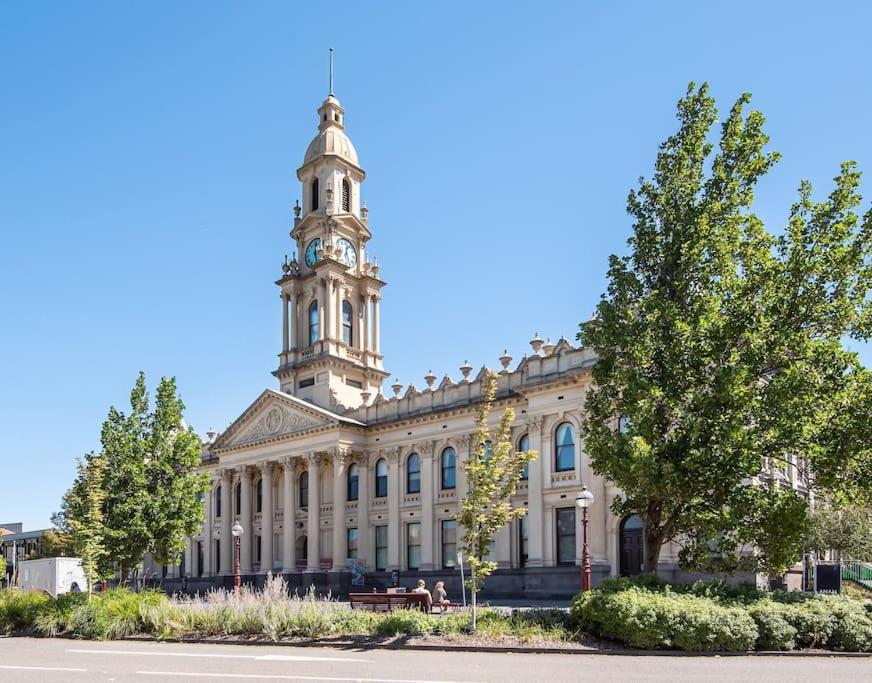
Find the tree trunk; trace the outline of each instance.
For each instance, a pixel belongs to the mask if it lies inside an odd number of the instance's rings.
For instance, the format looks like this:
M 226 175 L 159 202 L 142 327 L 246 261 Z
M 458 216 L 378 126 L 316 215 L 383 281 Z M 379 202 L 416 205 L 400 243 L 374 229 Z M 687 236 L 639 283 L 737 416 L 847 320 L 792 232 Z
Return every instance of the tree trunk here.
M 663 538 L 659 529 L 650 527 L 646 525 L 644 533 L 644 563 L 643 567 L 645 573 L 656 573 L 661 549 L 663 544 Z

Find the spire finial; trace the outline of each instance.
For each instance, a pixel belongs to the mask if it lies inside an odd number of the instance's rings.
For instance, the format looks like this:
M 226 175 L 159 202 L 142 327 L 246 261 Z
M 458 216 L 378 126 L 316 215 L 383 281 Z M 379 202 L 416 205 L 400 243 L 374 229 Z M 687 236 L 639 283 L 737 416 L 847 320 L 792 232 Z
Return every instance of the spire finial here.
M 333 83 L 333 64 L 334 52 L 333 48 L 329 48 L 329 92 L 328 96 L 334 96 Z

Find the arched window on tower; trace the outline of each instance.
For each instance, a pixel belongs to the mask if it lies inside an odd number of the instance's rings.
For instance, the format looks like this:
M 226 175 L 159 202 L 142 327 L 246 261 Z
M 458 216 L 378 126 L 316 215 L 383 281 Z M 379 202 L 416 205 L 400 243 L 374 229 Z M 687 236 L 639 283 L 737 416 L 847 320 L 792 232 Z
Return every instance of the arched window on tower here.
M 311 346 L 319 340 L 319 324 L 318 301 L 315 300 L 310 303 L 308 315 L 309 317 L 309 340 Z
M 311 211 L 317 211 L 319 207 L 319 181 L 317 177 L 314 177 L 311 186 Z
M 353 341 L 353 319 L 352 306 L 347 300 L 343 300 L 342 305 L 342 334 L 344 343 L 351 346 Z
M 342 210 L 347 213 L 350 212 L 351 198 L 351 189 L 350 184 L 347 178 L 343 178 L 342 183 Z

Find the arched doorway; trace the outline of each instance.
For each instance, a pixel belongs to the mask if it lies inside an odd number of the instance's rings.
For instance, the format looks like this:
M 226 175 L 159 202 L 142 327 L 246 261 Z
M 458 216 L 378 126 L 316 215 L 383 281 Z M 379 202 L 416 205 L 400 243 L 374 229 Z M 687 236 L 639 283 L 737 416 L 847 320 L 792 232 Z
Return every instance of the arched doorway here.
M 641 575 L 644 562 L 643 543 L 643 535 L 644 523 L 638 515 L 634 514 L 623 518 L 620 527 L 620 575 L 625 576 Z

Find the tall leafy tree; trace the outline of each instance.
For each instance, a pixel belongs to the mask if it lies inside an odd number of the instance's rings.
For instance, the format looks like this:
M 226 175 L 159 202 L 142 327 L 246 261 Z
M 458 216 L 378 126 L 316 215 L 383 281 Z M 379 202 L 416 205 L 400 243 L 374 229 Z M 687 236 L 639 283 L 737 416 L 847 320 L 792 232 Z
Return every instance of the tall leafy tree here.
M 104 483 L 105 491 L 104 516 L 106 549 L 109 555 L 118 566 L 121 580 L 125 581 L 130 571 L 139 565 L 151 542 L 151 535 L 148 523 L 151 501 L 147 475 L 147 461 L 150 443 L 149 424 L 149 401 L 144 374 L 140 372 L 130 396 L 130 412 L 126 414 L 111 406 L 101 431 L 102 457 L 106 459 L 107 473 Z
M 88 580 L 89 599 L 95 583 L 111 575 L 112 570 L 105 541 L 104 506 L 106 498 L 105 485 L 107 462 L 104 457 L 91 455 L 77 462 L 77 480 L 69 495 L 72 499 L 70 506 L 71 513 L 68 520 L 78 555 L 80 556 L 83 570 Z
M 174 378 L 162 378 L 157 390 L 154 412 L 149 417 L 146 473 L 149 497 L 146 520 L 151 539 L 149 548 L 157 561 L 166 564 L 178 564 L 184 549 L 184 536 L 192 537 L 201 527 L 204 513 L 202 495 L 208 484 L 207 475 L 195 471 L 201 460 L 201 444 L 196 434 L 185 426 L 183 418 L 184 404 L 178 395 Z
M 716 150 L 710 138 L 719 114 L 706 86 L 691 85 L 678 104 L 678 130 L 659 147 L 653 176 L 629 194 L 628 211 L 634 220 L 629 256 L 610 258 L 609 285 L 592 320 L 582 325 L 579 338 L 598 353 L 584 434 L 594 470 L 617 483 L 624 493 L 613 504 L 616 514 L 637 513 L 645 520 L 645 570 L 655 571 L 662 545 L 672 540 L 682 544 L 682 561 L 693 565 L 709 554 L 708 542 L 718 535 L 725 551 L 763 536 L 761 509 L 782 509 L 784 502 L 765 489 L 750 496 L 743 485 L 755 479 L 765 462 L 791 463 L 801 455 L 807 474 L 818 472 L 831 484 L 848 483 L 856 489 L 872 486 L 860 473 L 868 472 L 869 434 L 852 421 L 838 419 L 841 410 L 868 415 L 868 408 L 855 401 L 856 386 L 868 386 L 868 373 L 841 343 L 846 334 L 862 340 L 869 336 L 872 218 L 857 216 L 859 175 L 852 164 L 844 164 L 827 201 L 813 202 L 809 183 L 803 183 L 785 230 L 776 237 L 751 210 L 756 183 L 779 158 L 768 147 L 761 113 L 746 110 L 750 95 L 741 96 L 722 123 Z M 840 458 L 831 457 L 834 444 L 840 444 Z
M 513 519 L 526 513 L 526 508 L 513 508 L 511 503 L 525 465 L 536 457 L 536 451 L 519 452 L 514 449 L 511 438 L 511 427 L 514 420 L 514 410 L 510 407 L 505 410 L 496 431 L 492 435 L 488 427 L 489 416 L 493 409 L 497 386 L 497 375 L 489 371 L 483 382 L 483 393 L 477 416 L 472 453 L 464 465 L 467 487 L 456 519 L 464 530 L 462 549 L 470 570 L 469 583 L 473 605 L 472 628 L 475 629 L 477 616 L 476 599 L 485 579 L 496 567 L 496 563 L 486 559 L 497 532 Z
M 818 502 L 811 516 L 808 540 L 809 549 L 821 554 L 831 550 L 838 552 L 840 558 L 872 563 L 872 504 L 850 503 L 843 506 L 834 501 L 825 499 Z

